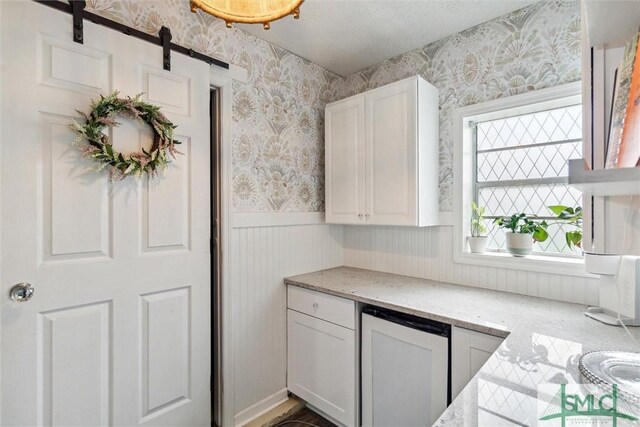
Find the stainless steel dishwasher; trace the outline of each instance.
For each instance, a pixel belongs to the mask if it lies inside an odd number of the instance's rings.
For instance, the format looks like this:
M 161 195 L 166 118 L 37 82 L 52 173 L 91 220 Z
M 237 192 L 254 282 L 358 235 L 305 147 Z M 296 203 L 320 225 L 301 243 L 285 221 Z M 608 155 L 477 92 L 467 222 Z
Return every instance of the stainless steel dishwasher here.
M 401 427 L 431 426 L 446 408 L 447 404 L 450 399 L 449 352 L 451 329 L 450 325 L 375 307 L 368 306 L 363 309 L 361 346 L 362 426 Z

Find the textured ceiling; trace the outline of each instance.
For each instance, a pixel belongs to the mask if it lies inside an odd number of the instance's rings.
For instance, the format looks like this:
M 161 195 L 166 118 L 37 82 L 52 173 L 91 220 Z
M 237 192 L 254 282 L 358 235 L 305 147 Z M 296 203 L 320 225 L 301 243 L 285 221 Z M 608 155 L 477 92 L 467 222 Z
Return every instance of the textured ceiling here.
M 531 4 L 537 0 L 323 0 L 306 0 L 301 7 L 301 16 L 299 20 L 288 17 L 272 23 L 270 31 L 263 30 L 261 25 L 238 25 L 238 27 L 290 51 L 336 73 L 344 76 L 408 51 L 415 49 L 450 35 Z

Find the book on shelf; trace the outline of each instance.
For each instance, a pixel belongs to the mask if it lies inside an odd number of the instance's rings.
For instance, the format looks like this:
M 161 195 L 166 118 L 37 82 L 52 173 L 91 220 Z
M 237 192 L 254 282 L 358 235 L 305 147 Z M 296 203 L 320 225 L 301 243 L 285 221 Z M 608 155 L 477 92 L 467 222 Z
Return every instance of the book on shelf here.
M 613 88 L 613 93 L 611 101 L 610 109 L 609 122 L 607 137 L 605 144 L 605 153 L 609 153 L 609 145 L 612 139 L 612 135 L 613 113 L 619 87 L 619 83 L 618 76 L 619 69 L 617 67 L 614 73 Z
M 618 167 L 633 167 L 637 166 L 640 159 L 640 41 L 637 45 L 631 78 L 630 81 L 629 94 L 627 104 L 621 142 L 618 154 Z
M 618 69 L 614 91 L 614 101 L 611 116 L 609 138 L 608 142 L 605 168 L 636 167 L 640 158 L 640 45 L 639 41 L 640 33 L 637 33 L 625 46 L 623 62 Z

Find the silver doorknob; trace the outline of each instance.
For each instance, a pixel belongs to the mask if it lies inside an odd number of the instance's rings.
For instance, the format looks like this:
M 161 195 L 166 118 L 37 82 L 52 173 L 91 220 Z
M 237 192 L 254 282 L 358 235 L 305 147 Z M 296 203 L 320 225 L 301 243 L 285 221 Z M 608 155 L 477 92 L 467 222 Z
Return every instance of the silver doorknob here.
M 25 282 L 21 283 L 15 285 L 11 288 L 9 293 L 12 300 L 19 302 L 26 302 L 30 300 L 35 290 L 31 284 Z

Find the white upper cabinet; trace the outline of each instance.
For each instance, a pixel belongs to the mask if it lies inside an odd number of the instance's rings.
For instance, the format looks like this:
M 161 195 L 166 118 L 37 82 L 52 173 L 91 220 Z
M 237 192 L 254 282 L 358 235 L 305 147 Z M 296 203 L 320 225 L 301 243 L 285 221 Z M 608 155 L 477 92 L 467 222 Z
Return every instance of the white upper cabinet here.
M 351 97 L 328 105 L 326 109 L 326 219 L 327 223 L 421 226 L 438 225 L 438 147 L 439 131 L 438 108 L 438 90 L 421 78 L 416 76 Z

